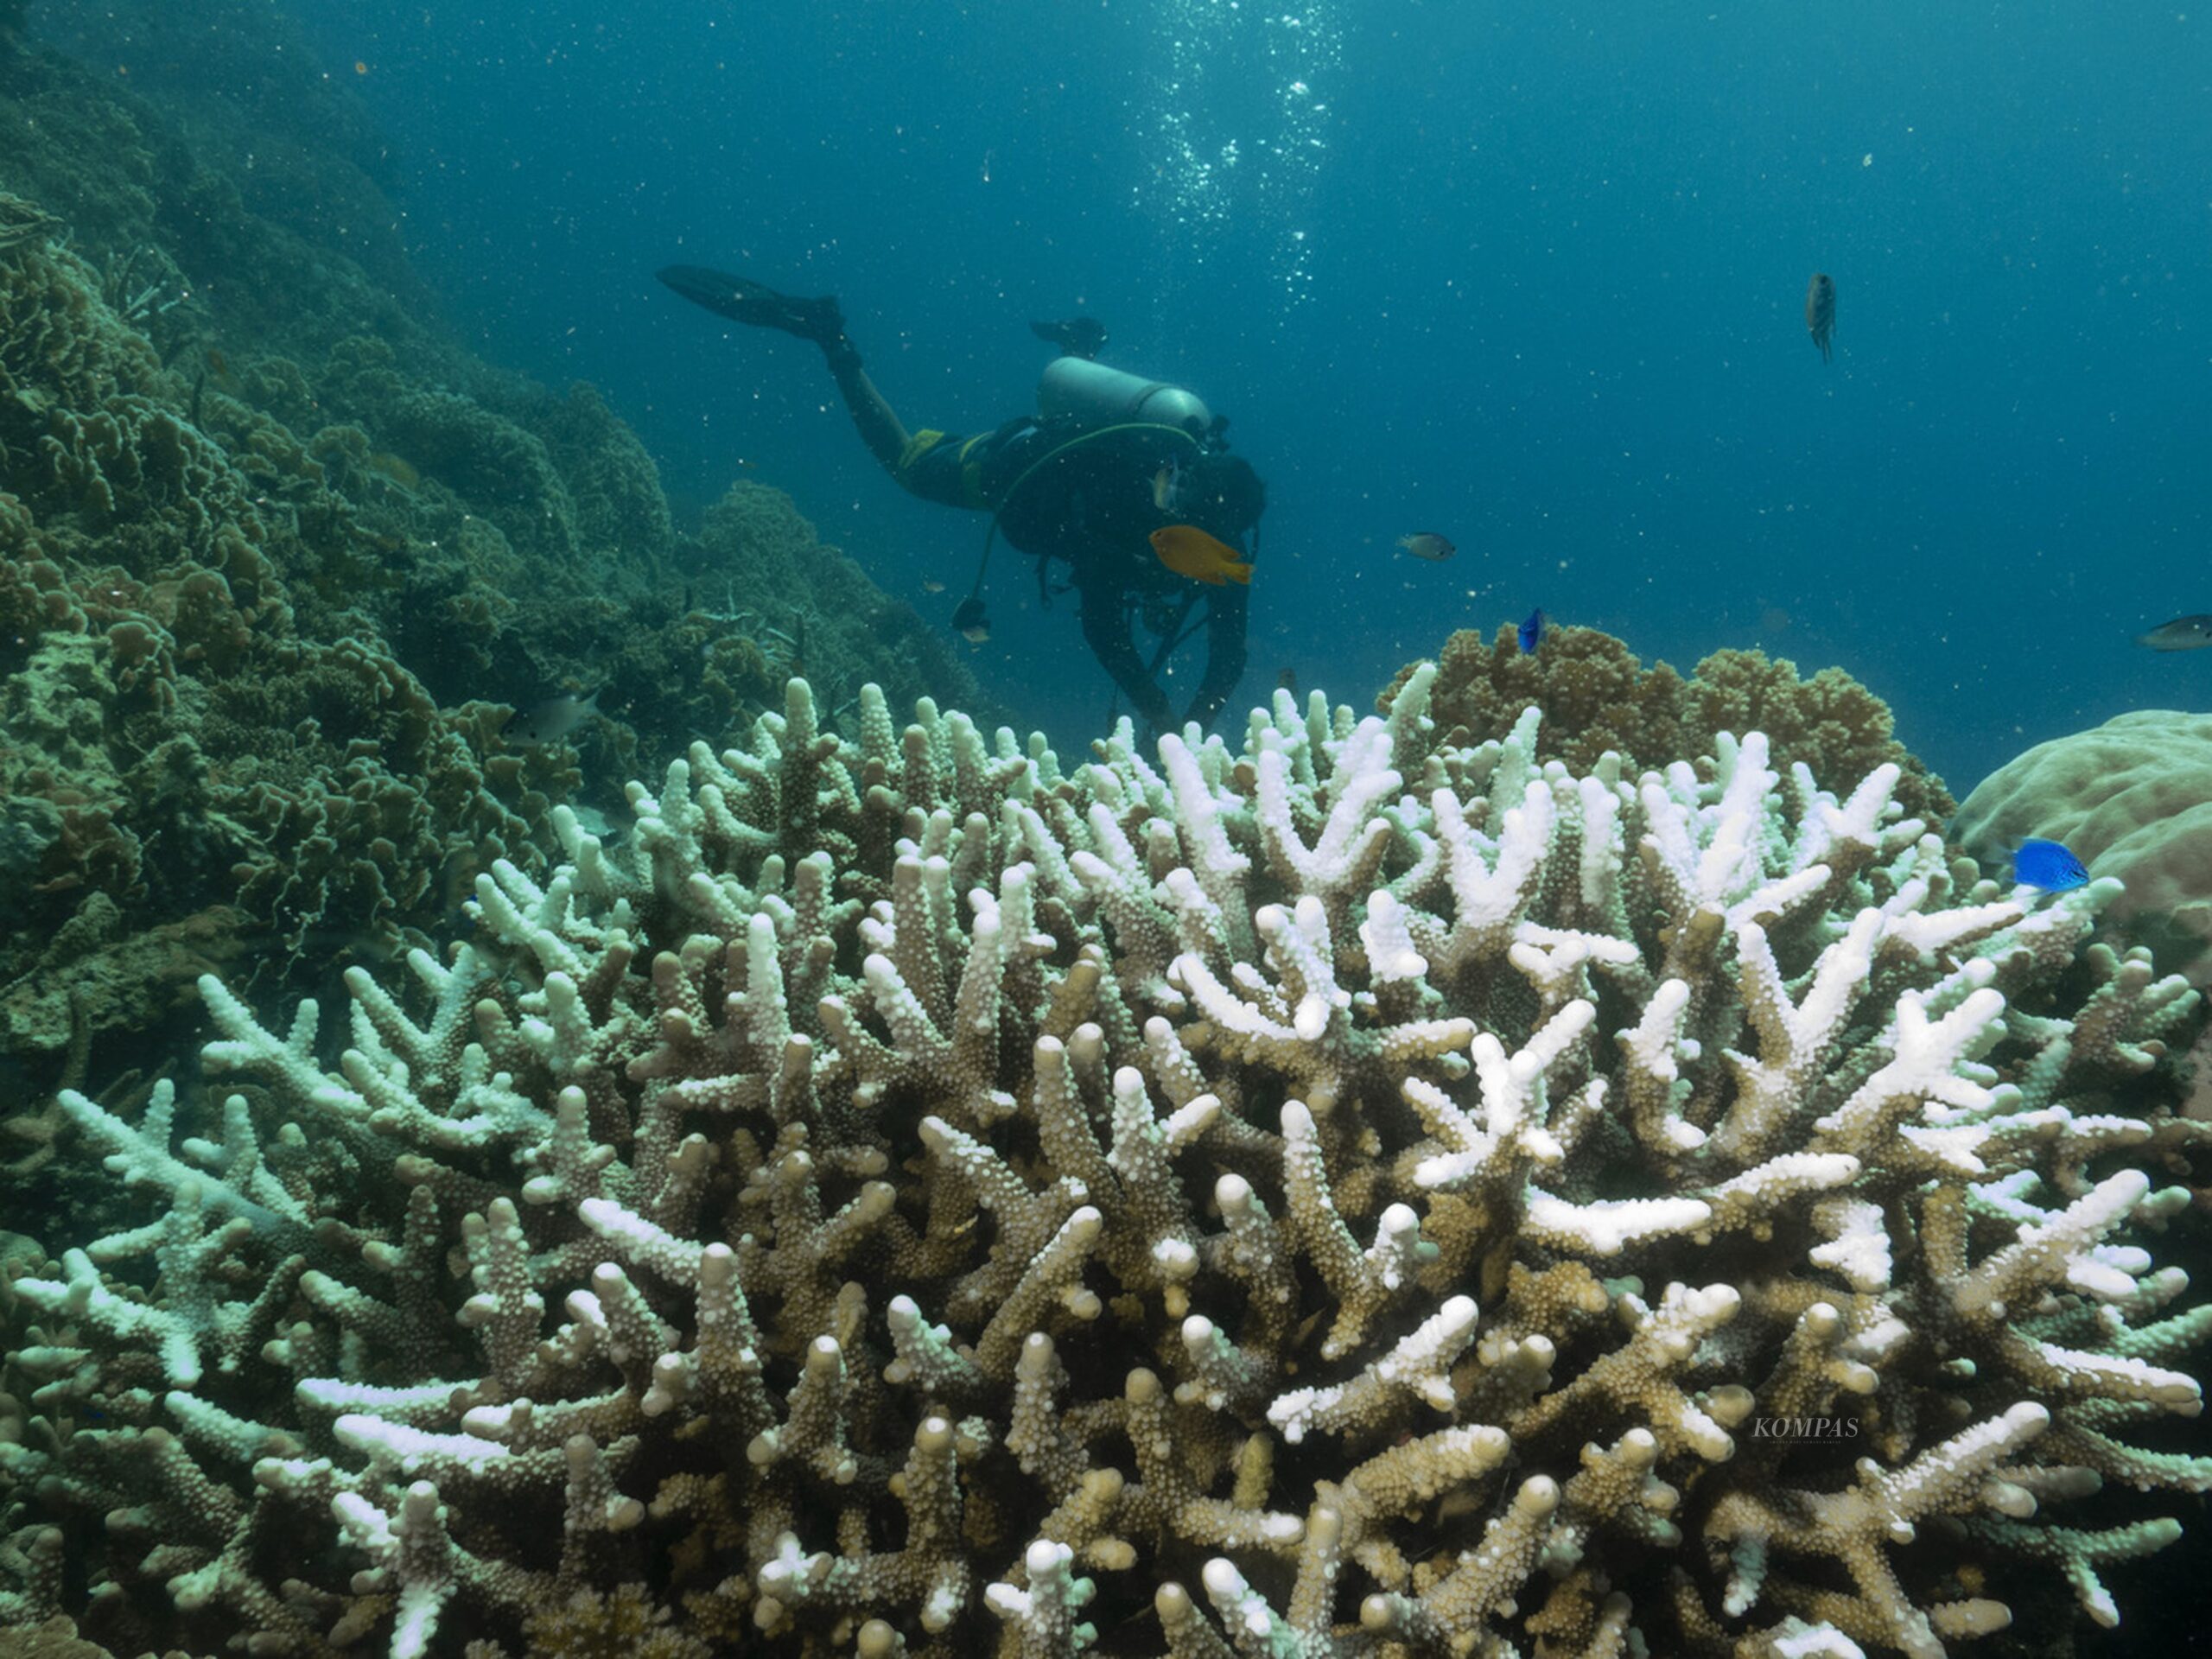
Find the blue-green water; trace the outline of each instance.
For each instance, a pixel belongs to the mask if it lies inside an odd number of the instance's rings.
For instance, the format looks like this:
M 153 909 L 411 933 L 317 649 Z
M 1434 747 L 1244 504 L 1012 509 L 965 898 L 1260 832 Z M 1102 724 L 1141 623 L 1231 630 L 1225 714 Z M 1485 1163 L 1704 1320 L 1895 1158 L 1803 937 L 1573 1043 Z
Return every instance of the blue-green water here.
M 1543 607 L 1685 666 L 1715 646 L 1751 645 L 1860 675 L 1897 707 L 1904 739 L 1961 789 L 2026 743 L 2139 706 L 2206 707 L 2212 657 L 2152 657 L 2132 636 L 2172 614 L 2212 608 L 2204 558 L 2212 514 L 2212 22 L 2166 8 L 1314 3 L 693 5 L 671 16 L 573 3 L 446 8 L 332 0 L 310 25 L 388 135 L 410 254 L 486 354 L 554 380 L 590 378 L 645 436 L 677 496 L 712 499 L 747 459 L 889 586 L 929 607 L 924 577 L 963 587 L 982 534 L 976 518 L 909 499 L 868 461 L 810 346 L 710 323 L 650 281 L 654 266 L 690 259 L 841 297 L 871 372 L 910 424 L 979 429 L 1026 408 L 1046 349 L 1023 324 L 1084 308 L 1112 325 L 1109 359 L 1199 388 L 1272 487 L 1241 708 L 1281 671 L 1359 695 L 1446 633 Z M 1083 652 L 1069 604 L 1033 630 L 1013 626 L 1033 584 L 1009 565 L 993 590 L 1002 624 L 976 666 L 1012 705 L 1069 737 L 1097 727 L 1110 690 Z M 1805 333 L 1802 294 L 1815 269 L 1837 283 L 1836 359 L 1825 367 Z M 1393 554 L 1408 529 L 1441 530 L 1462 550 L 1442 567 Z
M 2198 21 L 2174 10 L 1626 6 L 1582 16 L 1524 5 L 1132 3 L 444 7 L 323 0 L 288 17 L 253 0 L 30 0 L 30 30 L 164 111 L 114 145 L 112 195 L 0 148 L 0 186 L 40 194 L 160 358 L 167 398 L 243 470 L 280 416 L 351 494 L 258 470 L 322 516 L 277 541 L 315 654 L 371 613 L 480 760 L 514 753 L 454 711 L 476 696 L 541 710 L 601 692 L 639 728 L 663 661 L 701 677 L 725 645 L 750 573 L 692 568 L 735 537 L 658 550 L 577 529 L 565 560 L 533 542 L 496 463 L 556 425 L 556 399 L 493 398 L 467 365 L 448 387 L 340 258 L 303 289 L 224 247 L 351 257 L 486 359 L 557 388 L 586 378 L 643 440 L 687 524 L 736 478 L 777 485 L 880 583 L 944 628 L 973 570 L 985 519 L 911 498 L 868 459 L 812 346 L 718 322 L 652 280 L 671 262 L 723 266 L 801 294 L 836 293 L 873 376 L 909 423 L 979 432 L 1028 407 L 1047 355 L 1029 320 L 1084 312 L 1111 325 L 1110 362 L 1197 387 L 1271 486 L 1237 713 L 1288 671 L 1353 703 L 1463 626 L 1490 631 L 1538 606 L 1678 664 L 1743 645 L 1856 673 L 1897 706 L 1903 739 L 1961 791 L 2020 747 L 2135 706 L 2203 708 L 2212 653 L 2150 654 L 2133 636 L 2212 601 L 2205 563 L 2212 276 L 2212 55 Z M 321 887 L 305 829 L 261 842 L 203 804 L 251 799 L 264 775 L 308 795 L 338 764 L 275 774 L 301 731 L 405 795 L 429 768 L 339 695 L 311 703 L 260 659 L 237 672 L 219 657 L 181 671 L 196 696 L 280 688 L 186 750 L 162 710 L 130 703 L 102 735 L 124 761 L 71 800 L 92 851 L 58 876 L 14 842 L 12 992 L 97 958 L 96 904 L 120 893 L 133 933 L 199 918 L 217 897 L 250 909 L 207 925 L 224 955 L 150 973 L 0 1052 L 0 1093 L 20 1108 L 88 1065 L 92 1093 L 205 1037 L 188 972 L 213 965 L 281 1020 L 302 988 L 334 1001 L 343 967 L 397 960 L 400 925 L 463 931 L 480 826 L 438 822 L 382 863 L 437 874 L 399 912 L 378 887 Z M 967 654 L 989 700 L 1079 754 L 1113 702 L 1066 598 L 1040 615 L 1027 562 L 1001 551 L 989 589 L 997 633 Z M 157 535 L 158 499 L 112 539 L 49 485 L 41 532 L 88 538 L 69 575 L 116 651 L 143 575 L 192 554 Z M 479 662 L 454 639 L 498 597 L 444 582 L 440 527 L 505 506 L 526 558 L 473 573 L 480 588 L 543 583 L 540 607 Z M 2115 1575 L 2135 1651 L 2173 1651 L 2190 1627 L 2208 1530 L 2192 1520 L 2185 1545 Z M 8 1199 L 6 1222 L 73 1243 L 113 1186 L 79 1147 Z M 626 755 L 593 727 L 575 788 L 588 807 L 698 733 L 671 717 Z M 234 296 L 257 282 L 303 314 L 295 340 L 261 338 Z M 1821 270 L 1840 296 L 1833 362 L 1807 336 L 1803 295 Z M 397 338 L 412 377 L 385 398 L 352 334 Z M 570 481 L 621 458 L 588 423 L 561 455 Z M 168 754 L 194 790 L 150 802 L 140 749 Z M 612 665 L 588 653 L 690 626 L 682 645 Z M 12 121 L 52 84 L 26 60 L 4 90 Z M 1394 549 L 1412 531 L 1449 536 L 1458 556 L 1427 564 Z M 608 584 L 607 620 L 562 586 L 584 567 Z M 96 857 L 110 815 L 149 874 Z M 199 187 L 123 210 L 142 178 Z M 821 610 L 878 613 L 821 585 Z M 330 189 L 349 163 L 375 188 Z

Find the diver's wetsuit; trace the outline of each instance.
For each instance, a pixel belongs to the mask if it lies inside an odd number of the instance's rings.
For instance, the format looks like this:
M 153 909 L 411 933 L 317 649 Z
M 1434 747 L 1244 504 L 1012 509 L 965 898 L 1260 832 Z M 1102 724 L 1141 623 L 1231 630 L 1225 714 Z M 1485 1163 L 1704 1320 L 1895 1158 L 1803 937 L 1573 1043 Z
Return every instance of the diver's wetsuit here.
M 1225 702 L 1243 671 L 1249 589 L 1241 585 L 1202 586 L 1165 568 L 1148 543 L 1151 532 L 1170 524 L 1190 523 L 1241 549 L 1251 526 L 1230 523 L 1198 499 L 1163 513 L 1154 502 L 1153 480 L 1171 460 L 1195 479 L 1199 443 L 1178 429 L 1142 423 L 1089 435 L 1080 423 L 1022 417 L 981 436 L 964 439 L 927 429 L 913 435 L 891 472 L 901 486 L 927 500 L 998 512 L 1000 533 L 1011 546 L 1039 560 L 1039 593 L 1049 596 L 1052 561 L 1065 561 L 1072 573 L 1084 640 L 1151 731 L 1164 731 L 1174 725 L 1173 709 L 1134 644 L 1134 624 L 1140 616 L 1164 639 L 1181 634 L 1196 606 L 1204 605 L 1207 663 L 1185 718 L 1206 724 Z
M 1205 488 L 1206 445 L 1198 435 L 1152 424 L 1091 433 L 1077 423 L 1019 418 L 988 434 L 963 439 L 928 429 L 911 435 L 866 374 L 834 298 L 804 299 L 781 295 L 742 277 L 700 267 L 670 266 L 659 279 L 695 304 L 752 326 L 775 327 L 819 345 L 856 428 L 871 453 L 901 486 L 925 499 L 996 513 L 999 532 L 1011 546 L 1039 560 L 1039 593 L 1049 599 L 1052 561 L 1066 561 L 1072 571 L 1085 641 L 1153 733 L 1174 725 L 1173 708 L 1134 644 L 1133 628 L 1140 615 L 1166 641 L 1180 636 L 1196 605 L 1205 606 L 1207 664 L 1185 718 L 1205 724 L 1220 710 L 1243 673 L 1249 594 L 1243 585 L 1201 586 L 1167 569 L 1153 553 L 1148 536 L 1167 524 L 1192 524 L 1252 557 L 1260 504 L 1232 508 Z M 1154 506 L 1153 480 L 1161 465 L 1173 459 L 1191 481 L 1171 514 Z

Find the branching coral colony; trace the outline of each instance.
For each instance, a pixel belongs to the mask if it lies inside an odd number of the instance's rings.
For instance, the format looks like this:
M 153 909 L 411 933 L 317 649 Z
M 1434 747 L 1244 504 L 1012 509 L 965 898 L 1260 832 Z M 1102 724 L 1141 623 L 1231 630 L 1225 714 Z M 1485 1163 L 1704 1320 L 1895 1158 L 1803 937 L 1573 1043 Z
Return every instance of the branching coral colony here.
M 1140 758 L 1126 728 L 1079 770 L 924 704 L 902 733 L 871 690 L 856 745 L 821 732 L 803 682 L 741 751 L 695 747 L 607 845 L 562 817 L 568 861 L 542 888 L 506 866 L 480 880 L 468 942 L 415 959 L 411 1003 L 356 971 L 343 1061 L 327 1071 L 312 1004 L 280 1036 L 211 978 L 208 1117 L 188 1134 L 166 1083 L 135 1122 L 70 1095 L 74 1121 L 161 1214 L 19 1281 L 0 1618 L 77 1611 L 92 1634 L 294 1653 L 372 1637 L 393 1654 L 557 1652 L 1066 1655 L 1944 1655 L 2028 1614 L 2118 1618 L 2099 1573 L 2177 1534 L 2126 1489 L 2206 1490 L 2212 1459 L 2149 1446 L 2200 1397 L 2177 1364 L 2212 1325 L 2143 1245 L 2189 1197 L 2150 1178 L 2197 1129 L 2158 1108 L 2164 1051 L 2197 994 L 2083 940 L 2113 882 L 2031 906 L 1966 882 L 1936 836 L 1890 805 L 1893 766 L 1840 797 L 1770 768 L 1758 735 L 1640 779 L 1535 763 L 1534 711 L 1503 740 L 1451 747 L 1430 727 L 1425 670 L 1375 719 L 1280 694 L 1236 750 L 1192 733 Z

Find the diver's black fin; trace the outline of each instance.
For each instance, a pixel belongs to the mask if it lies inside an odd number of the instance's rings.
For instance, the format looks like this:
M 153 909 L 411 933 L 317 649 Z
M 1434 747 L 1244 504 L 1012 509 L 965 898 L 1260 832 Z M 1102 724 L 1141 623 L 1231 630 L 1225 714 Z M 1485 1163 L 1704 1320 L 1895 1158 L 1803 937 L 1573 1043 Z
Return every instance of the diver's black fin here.
M 1057 321 L 1032 321 L 1029 326 L 1034 335 L 1058 346 L 1065 354 L 1093 360 L 1109 338 L 1105 326 L 1095 317 L 1079 316 Z
M 842 338 L 844 332 L 840 305 L 834 296 L 807 298 L 784 295 L 749 279 L 702 267 L 671 264 L 655 273 L 659 280 L 682 296 L 720 315 L 752 326 L 773 327 L 829 347 Z

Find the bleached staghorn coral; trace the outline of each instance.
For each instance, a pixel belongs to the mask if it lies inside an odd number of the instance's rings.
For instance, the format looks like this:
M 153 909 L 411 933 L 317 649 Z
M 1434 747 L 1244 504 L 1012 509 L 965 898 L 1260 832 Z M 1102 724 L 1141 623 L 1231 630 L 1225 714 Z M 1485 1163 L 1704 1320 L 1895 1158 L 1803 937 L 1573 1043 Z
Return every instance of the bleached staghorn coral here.
M 1961 882 L 1936 837 L 1890 808 L 1888 768 L 1840 797 L 1769 770 L 1757 735 L 1640 779 L 1535 764 L 1533 720 L 1478 747 L 1439 746 L 1417 674 L 1382 719 L 1279 696 L 1236 751 L 1187 734 L 1147 762 L 1122 733 L 1080 769 L 925 706 L 903 733 L 870 696 L 856 744 L 819 732 L 803 683 L 743 750 L 692 749 L 612 846 L 561 820 L 569 861 L 543 886 L 504 866 L 479 881 L 474 934 L 402 997 L 356 973 L 348 1043 L 333 1069 L 311 1007 L 280 1039 L 211 981 L 210 1140 L 171 1144 L 169 1095 L 136 1123 L 74 1096 L 67 1107 L 117 1173 L 168 1196 L 168 1220 L 99 1240 L 14 1288 L 30 1325 L 10 1366 L 29 1402 L 0 1470 L 11 1486 L 0 1614 L 41 1615 L 63 1592 L 60 1517 L 103 1515 L 88 1622 L 284 1652 L 374 1633 L 397 1655 L 649 1637 L 655 1651 L 923 1652 L 1255 1654 L 1941 1652 L 2068 1586 L 2094 1618 L 2116 1616 L 2096 1567 L 2167 1542 L 2171 1524 L 2089 1507 L 2100 1484 L 2203 1491 L 2212 1461 L 2131 1445 L 2133 1424 L 2197 1410 L 2197 1384 L 2175 1367 L 2212 1324 L 2144 1244 L 2184 1198 L 2136 1166 L 2185 1152 L 2193 1128 L 2161 1110 L 2164 1043 L 2196 994 L 2107 953 L 2073 960 L 2108 883 L 2036 907 Z M 105 1274 L 153 1253 L 150 1296 Z

